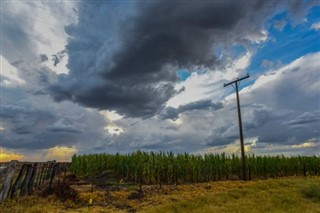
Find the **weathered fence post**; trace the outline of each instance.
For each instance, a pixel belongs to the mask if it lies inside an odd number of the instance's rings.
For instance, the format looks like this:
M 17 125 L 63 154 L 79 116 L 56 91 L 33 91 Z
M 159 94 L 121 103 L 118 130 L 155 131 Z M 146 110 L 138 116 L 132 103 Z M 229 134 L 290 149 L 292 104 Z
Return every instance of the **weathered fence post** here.
M 45 177 L 47 164 L 43 164 L 42 166 L 42 170 L 40 176 L 39 186 L 41 186 L 43 184 Z
M 59 168 L 59 164 L 58 163 L 54 163 L 54 164 L 51 171 L 50 176 L 49 188 L 51 191 L 52 187 L 52 184 L 55 176 Z
M 33 169 L 31 164 L 27 164 L 27 169 L 25 177 L 22 184 L 20 195 L 28 195 L 28 187 L 32 173 L 32 171 Z
M 9 193 L 11 187 L 12 181 L 13 176 L 15 171 L 16 163 L 15 161 L 11 161 L 7 169 L 6 175 L 4 180 L 3 187 L 0 192 L 0 202 L 1 202 L 6 199 Z
M 32 165 L 32 172 L 28 185 L 28 194 L 32 193 L 34 185 L 34 182 L 37 171 L 37 166 L 38 164 L 36 163 Z
M 11 191 L 11 196 L 10 194 L 11 198 L 12 198 L 16 196 L 21 182 L 22 182 L 23 176 L 24 172 L 25 174 L 26 168 L 26 164 L 23 164 L 21 169 L 20 170 L 16 180 L 13 185 Z
M 42 165 L 40 162 L 39 168 L 37 165 L 37 170 L 35 182 L 34 187 L 38 187 L 40 185 L 40 181 L 42 170 L 42 166 L 40 165 Z
M 53 169 L 54 163 L 48 163 L 48 165 L 44 179 L 47 180 L 49 180 Z

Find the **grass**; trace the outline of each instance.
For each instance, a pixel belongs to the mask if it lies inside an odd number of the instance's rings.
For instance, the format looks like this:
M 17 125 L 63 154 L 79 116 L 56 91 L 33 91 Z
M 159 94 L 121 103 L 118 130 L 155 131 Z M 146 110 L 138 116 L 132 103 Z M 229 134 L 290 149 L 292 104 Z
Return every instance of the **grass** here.
M 244 187 L 240 187 L 244 183 L 239 183 L 239 187 L 238 187 L 214 193 L 209 193 L 191 200 L 184 200 L 179 202 L 162 205 L 143 211 L 144 213 L 169 212 L 189 212 L 193 213 L 208 212 L 228 212 L 232 213 L 241 212 L 247 212 L 258 213 L 263 212 L 288 213 L 286 212 L 297 213 L 308 212 L 313 213 L 320 212 L 320 204 L 319 195 L 320 191 L 319 178 L 301 179 L 303 178 L 286 178 L 284 179 L 278 179 L 262 181 L 256 181 L 251 184 Z
M 36 196 L 22 197 L 12 200 L 8 200 L 0 205 L 1 213 L 30 212 L 30 213 L 43 212 L 88 212 L 92 213 L 105 212 L 141 212 L 145 213 L 182 212 L 200 213 L 207 212 L 228 212 L 233 213 L 250 212 L 254 213 L 259 212 L 270 212 L 279 213 L 284 212 L 301 213 L 305 212 L 320 213 L 320 177 L 313 177 L 303 178 L 299 177 L 251 181 L 246 182 L 242 181 L 225 181 L 196 184 L 188 184 L 176 186 L 163 186 L 162 190 L 155 186 L 143 186 L 144 196 L 138 199 L 127 199 L 134 192 L 133 189 L 123 188 L 117 191 L 112 191 L 108 193 L 105 191 L 96 191 L 94 192 L 86 191 L 82 188 L 80 194 L 81 203 L 75 203 L 71 201 L 62 202 L 53 196 L 46 198 L 40 198 Z M 92 200 L 91 204 L 88 202 Z
M 315 182 L 305 185 L 301 190 L 301 191 L 305 198 L 309 199 L 315 202 L 320 202 L 320 182 Z

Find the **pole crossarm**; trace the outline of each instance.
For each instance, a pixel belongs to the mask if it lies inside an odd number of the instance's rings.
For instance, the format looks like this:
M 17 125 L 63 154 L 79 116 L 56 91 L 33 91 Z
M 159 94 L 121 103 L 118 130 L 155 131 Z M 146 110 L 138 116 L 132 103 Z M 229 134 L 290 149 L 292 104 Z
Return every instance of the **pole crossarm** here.
M 240 78 L 241 79 L 238 78 L 235 80 L 226 84 L 227 83 L 224 83 L 224 87 L 225 87 L 232 84 L 240 81 L 246 79 L 250 77 L 248 73 L 247 76 Z
M 239 124 L 240 142 L 241 148 L 242 167 L 242 176 L 243 180 L 247 180 L 246 170 L 245 153 L 244 144 L 243 133 L 242 122 L 240 104 L 239 91 L 238 87 L 239 85 L 238 81 L 239 82 L 242 80 L 249 78 L 249 74 L 247 74 L 247 76 L 241 78 L 237 78 L 237 79 L 226 84 L 225 82 L 224 87 L 235 84 L 236 95 L 237 99 L 238 118 Z

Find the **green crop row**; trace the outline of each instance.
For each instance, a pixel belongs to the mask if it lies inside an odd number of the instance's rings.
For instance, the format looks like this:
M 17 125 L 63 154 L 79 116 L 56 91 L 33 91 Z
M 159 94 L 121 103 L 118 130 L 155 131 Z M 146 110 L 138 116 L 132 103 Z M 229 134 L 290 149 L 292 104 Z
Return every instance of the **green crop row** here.
M 186 153 L 182 154 L 174 154 L 171 152 L 147 152 L 137 151 L 130 154 L 100 154 L 78 155 L 73 155 L 71 166 L 72 170 L 77 177 L 94 178 L 104 176 L 114 179 L 117 183 L 126 182 L 141 184 L 167 184 L 190 183 L 223 180 L 228 180 L 241 179 L 241 158 L 236 155 L 215 154 L 195 155 Z M 320 157 L 316 156 L 294 156 L 290 157 L 280 156 L 262 156 L 248 155 L 246 158 L 246 170 L 248 179 L 260 179 L 272 177 L 320 175 Z

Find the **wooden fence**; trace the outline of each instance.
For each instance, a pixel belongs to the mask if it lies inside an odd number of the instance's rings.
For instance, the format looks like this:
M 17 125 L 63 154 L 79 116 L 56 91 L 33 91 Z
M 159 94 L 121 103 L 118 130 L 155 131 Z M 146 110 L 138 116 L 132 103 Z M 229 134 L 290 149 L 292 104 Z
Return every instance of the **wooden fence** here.
M 0 203 L 7 198 L 13 198 L 17 196 L 23 196 L 31 194 L 35 188 L 46 188 L 51 189 L 54 181 L 63 182 L 65 181 L 66 173 L 71 163 L 58 163 L 54 161 L 46 162 L 24 162 L 13 161 L 4 164 L 0 164 Z

